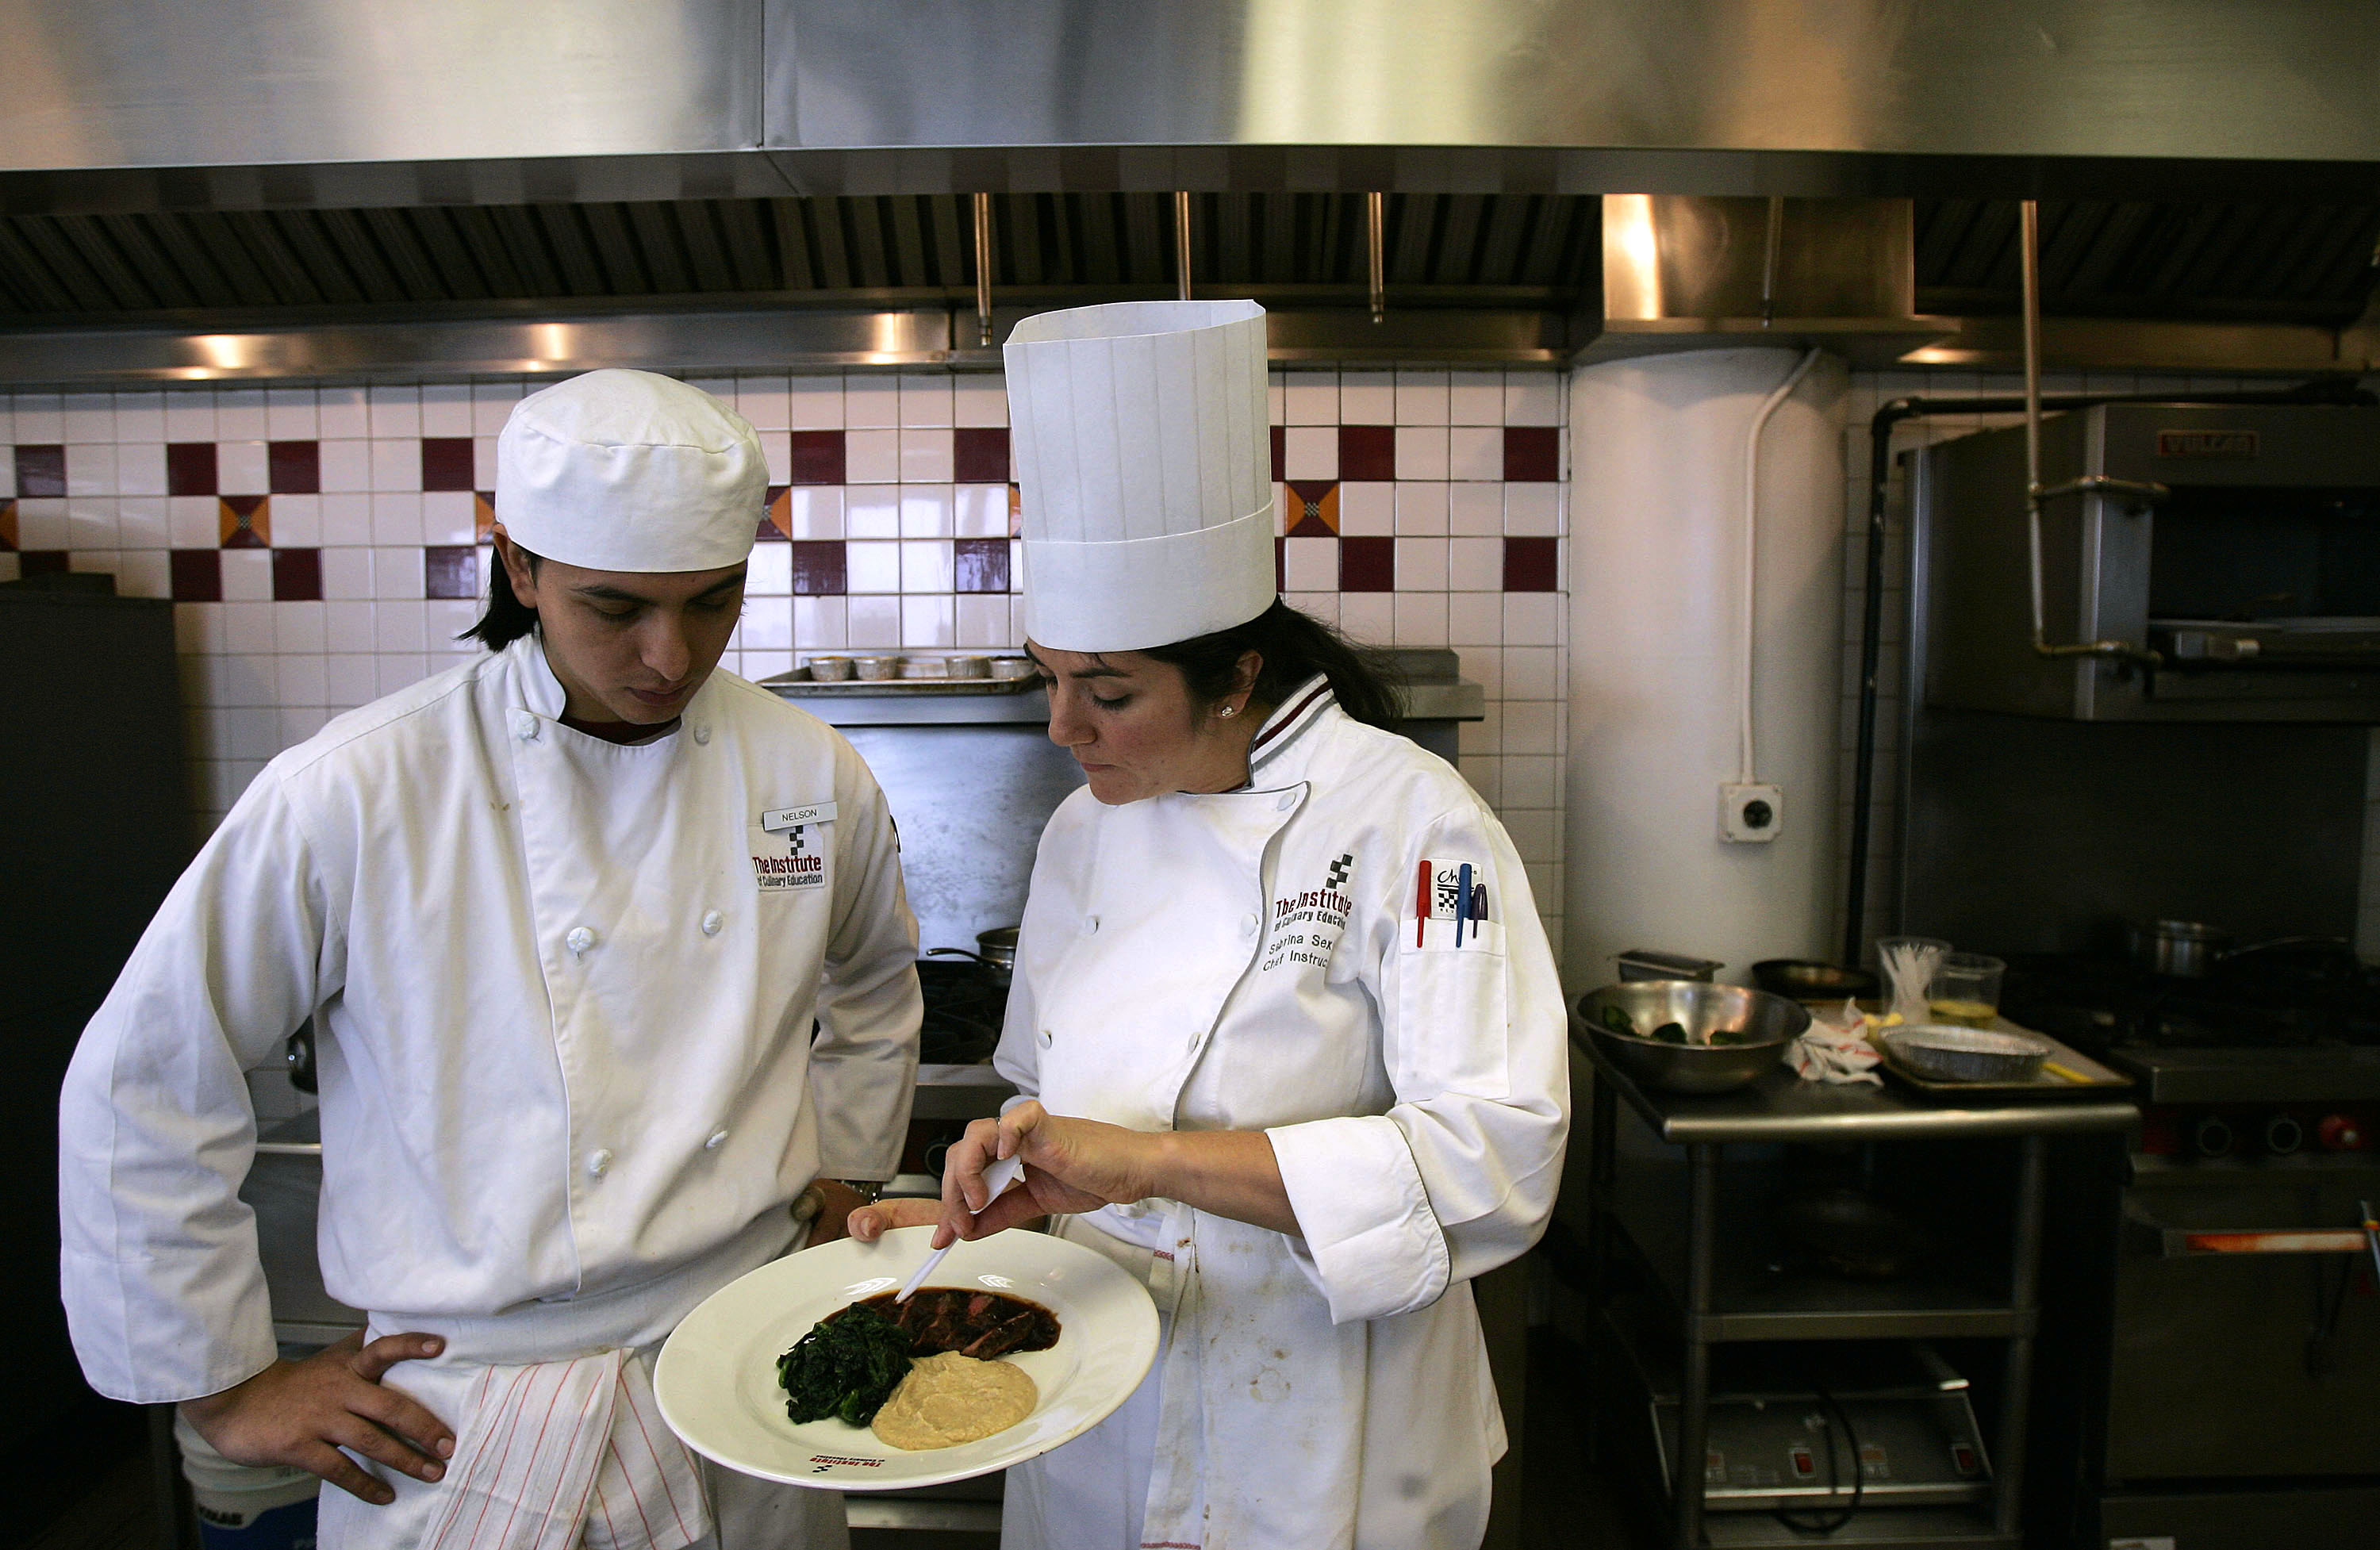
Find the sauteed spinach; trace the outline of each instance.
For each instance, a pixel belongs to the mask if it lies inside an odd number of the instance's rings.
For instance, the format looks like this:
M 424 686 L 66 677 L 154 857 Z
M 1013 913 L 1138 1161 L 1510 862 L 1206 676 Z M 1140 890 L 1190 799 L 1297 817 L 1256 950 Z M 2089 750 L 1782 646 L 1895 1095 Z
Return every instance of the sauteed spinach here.
M 780 1381 L 786 1393 L 789 1418 L 797 1423 L 836 1416 L 854 1426 L 867 1426 L 912 1366 L 912 1336 L 871 1307 L 856 1303 L 817 1325 L 776 1362 Z

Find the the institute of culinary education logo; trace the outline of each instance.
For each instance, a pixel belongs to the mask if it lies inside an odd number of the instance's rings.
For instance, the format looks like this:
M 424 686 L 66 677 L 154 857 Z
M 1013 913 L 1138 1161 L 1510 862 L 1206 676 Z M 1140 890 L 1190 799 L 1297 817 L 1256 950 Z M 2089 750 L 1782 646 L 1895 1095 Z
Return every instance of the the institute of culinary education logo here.
M 1343 890 L 1352 876 L 1355 859 L 1351 853 L 1342 854 L 1328 866 L 1323 887 L 1274 900 L 1262 967 L 1268 972 L 1291 963 L 1326 968 L 1354 904 Z

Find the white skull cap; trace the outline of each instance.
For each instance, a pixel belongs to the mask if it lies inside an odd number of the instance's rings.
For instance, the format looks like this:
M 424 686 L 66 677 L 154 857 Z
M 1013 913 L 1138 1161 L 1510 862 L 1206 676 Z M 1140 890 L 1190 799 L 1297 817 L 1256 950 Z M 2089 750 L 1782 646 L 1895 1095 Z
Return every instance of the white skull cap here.
M 1042 647 L 1085 652 L 1138 649 L 1175 643 L 1244 624 L 1266 612 L 1277 596 L 1267 373 L 1264 309 L 1249 301 L 1160 301 L 1113 304 L 1038 314 L 1018 323 L 1003 350 L 1020 507 L 1026 635 Z
M 674 379 L 638 370 L 609 369 L 585 373 L 533 394 L 516 404 L 498 440 L 495 513 L 512 539 L 535 555 L 589 569 L 640 573 L 700 571 L 732 566 L 747 559 L 764 513 L 767 470 L 762 450 L 751 424 L 710 394 Z

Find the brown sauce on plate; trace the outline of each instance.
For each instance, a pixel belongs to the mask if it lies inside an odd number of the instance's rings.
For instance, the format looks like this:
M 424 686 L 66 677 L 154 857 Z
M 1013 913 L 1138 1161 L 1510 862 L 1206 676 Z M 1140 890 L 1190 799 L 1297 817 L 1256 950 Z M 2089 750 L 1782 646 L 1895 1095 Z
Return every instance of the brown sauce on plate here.
M 1050 1310 L 1028 1300 L 971 1289 L 929 1287 L 915 1292 L 907 1302 L 896 1305 L 893 1292 L 881 1293 L 853 1305 L 869 1307 L 911 1336 L 914 1355 L 953 1352 L 984 1361 L 1007 1354 L 1049 1350 L 1059 1338 L 1061 1323 Z

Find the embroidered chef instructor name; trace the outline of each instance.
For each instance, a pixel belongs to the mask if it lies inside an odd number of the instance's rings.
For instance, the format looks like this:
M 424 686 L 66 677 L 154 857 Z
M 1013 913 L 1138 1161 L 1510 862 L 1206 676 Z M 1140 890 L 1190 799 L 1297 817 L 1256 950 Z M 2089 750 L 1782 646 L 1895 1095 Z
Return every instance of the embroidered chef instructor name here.
M 1331 886 L 1275 899 L 1272 905 L 1270 929 L 1261 969 L 1268 973 L 1289 963 L 1327 968 L 1353 906 L 1351 898 Z

